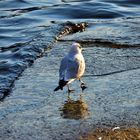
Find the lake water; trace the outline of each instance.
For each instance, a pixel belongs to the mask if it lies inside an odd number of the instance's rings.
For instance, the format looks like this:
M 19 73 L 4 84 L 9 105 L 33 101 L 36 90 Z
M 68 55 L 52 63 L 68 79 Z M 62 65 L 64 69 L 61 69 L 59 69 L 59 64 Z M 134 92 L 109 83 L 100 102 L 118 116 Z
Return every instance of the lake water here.
M 85 39 L 103 40 L 111 42 L 118 44 L 130 45 L 131 47 L 140 45 L 140 0 L 0 0 L 0 98 L 2 98 L 8 94 L 15 81 L 22 72 L 27 67 L 34 62 L 34 60 L 43 55 L 47 49 L 53 48 L 53 44 L 55 40 L 55 36 L 61 31 L 61 29 L 65 22 L 69 21 L 74 22 L 85 22 L 90 23 L 86 30 L 94 30 L 94 33 L 91 39 L 88 35 Z M 84 39 L 86 35 L 85 33 Z

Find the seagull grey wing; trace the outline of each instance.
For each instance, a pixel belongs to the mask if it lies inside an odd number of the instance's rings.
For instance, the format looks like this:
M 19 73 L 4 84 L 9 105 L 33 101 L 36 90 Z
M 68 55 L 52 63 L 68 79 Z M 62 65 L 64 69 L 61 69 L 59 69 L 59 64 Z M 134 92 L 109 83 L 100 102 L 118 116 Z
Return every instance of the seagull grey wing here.
M 69 59 L 67 63 L 67 66 L 66 77 L 68 80 L 70 79 L 74 79 L 78 77 L 77 76 L 80 64 L 78 60 L 76 58 L 75 60 Z
M 68 64 L 67 68 L 68 66 L 67 71 L 67 79 L 75 78 L 79 79 L 84 73 L 85 69 L 85 62 L 83 58 L 83 57 L 78 58 L 80 57 L 75 58 L 72 62 L 72 60 L 68 60 Z
M 61 61 L 59 72 L 59 76 L 60 80 L 64 79 L 66 71 L 67 65 L 67 57 L 64 57 Z

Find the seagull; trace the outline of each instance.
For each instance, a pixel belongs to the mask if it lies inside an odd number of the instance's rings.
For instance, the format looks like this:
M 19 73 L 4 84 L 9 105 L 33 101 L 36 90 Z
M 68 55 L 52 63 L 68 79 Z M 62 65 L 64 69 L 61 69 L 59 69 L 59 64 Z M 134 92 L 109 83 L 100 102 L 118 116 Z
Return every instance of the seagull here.
M 63 90 L 63 87 L 66 86 L 68 87 L 68 93 L 75 91 L 69 88 L 69 84 L 75 80 L 79 80 L 81 89 L 82 89 L 82 91 L 87 88 L 85 85 L 85 83 L 81 80 L 81 76 L 84 74 L 85 70 L 85 62 L 84 58 L 82 54 L 82 49 L 80 44 L 75 42 L 76 43 L 73 43 L 70 49 L 70 50 L 66 56 L 61 60 L 59 72 L 59 82 L 58 86 L 54 89 L 54 91 L 58 91 L 59 89 Z

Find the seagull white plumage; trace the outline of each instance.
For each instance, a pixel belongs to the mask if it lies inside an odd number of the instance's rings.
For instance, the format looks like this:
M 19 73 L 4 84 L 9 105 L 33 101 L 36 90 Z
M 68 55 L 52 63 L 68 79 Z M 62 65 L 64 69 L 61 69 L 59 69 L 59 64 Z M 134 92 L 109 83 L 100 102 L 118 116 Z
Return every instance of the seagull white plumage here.
M 82 92 L 86 87 L 85 84 L 81 81 L 80 77 L 84 74 L 85 70 L 85 62 L 84 58 L 82 54 L 82 49 L 79 43 L 73 43 L 70 50 L 67 55 L 63 58 L 60 65 L 59 74 L 59 85 L 53 90 L 56 91 L 60 89 L 63 90 L 63 87 L 67 85 L 68 87 L 68 92 L 69 92 L 73 91 L 69 89 L 69 85 L 72 81 L 77 80 L 79 80 L 81 83 L 80 87 L 82 88 Z

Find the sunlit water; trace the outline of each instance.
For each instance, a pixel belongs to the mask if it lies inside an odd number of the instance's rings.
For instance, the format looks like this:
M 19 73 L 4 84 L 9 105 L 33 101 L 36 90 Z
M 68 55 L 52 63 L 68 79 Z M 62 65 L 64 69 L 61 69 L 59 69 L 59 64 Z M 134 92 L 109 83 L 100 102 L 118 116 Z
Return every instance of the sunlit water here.
M 59 27 L 56 26 L 67 21 L 82 22 L 80 21 L 88 22 L 90 26 L 88 28 L 89 32 L 94 29 L 95 31 L 91 38 L 104 40 L 108 40 L 109 42 L 132 45 L 131 46 L 140 44 L 139 38 L 140 36 L 140 0 L 1 0 L 0 3 L 0 97 L 3 98 L 3 93 L 7 93 L 12 85 L 14 81 L 29 64 L 33 63 L 34 60 L 41 56 L 51 43 L 53 43 L 55 35 L 59 32 Z M 90 36 L 86 36 L 86 33 L 83 37 L 90 40 Z

